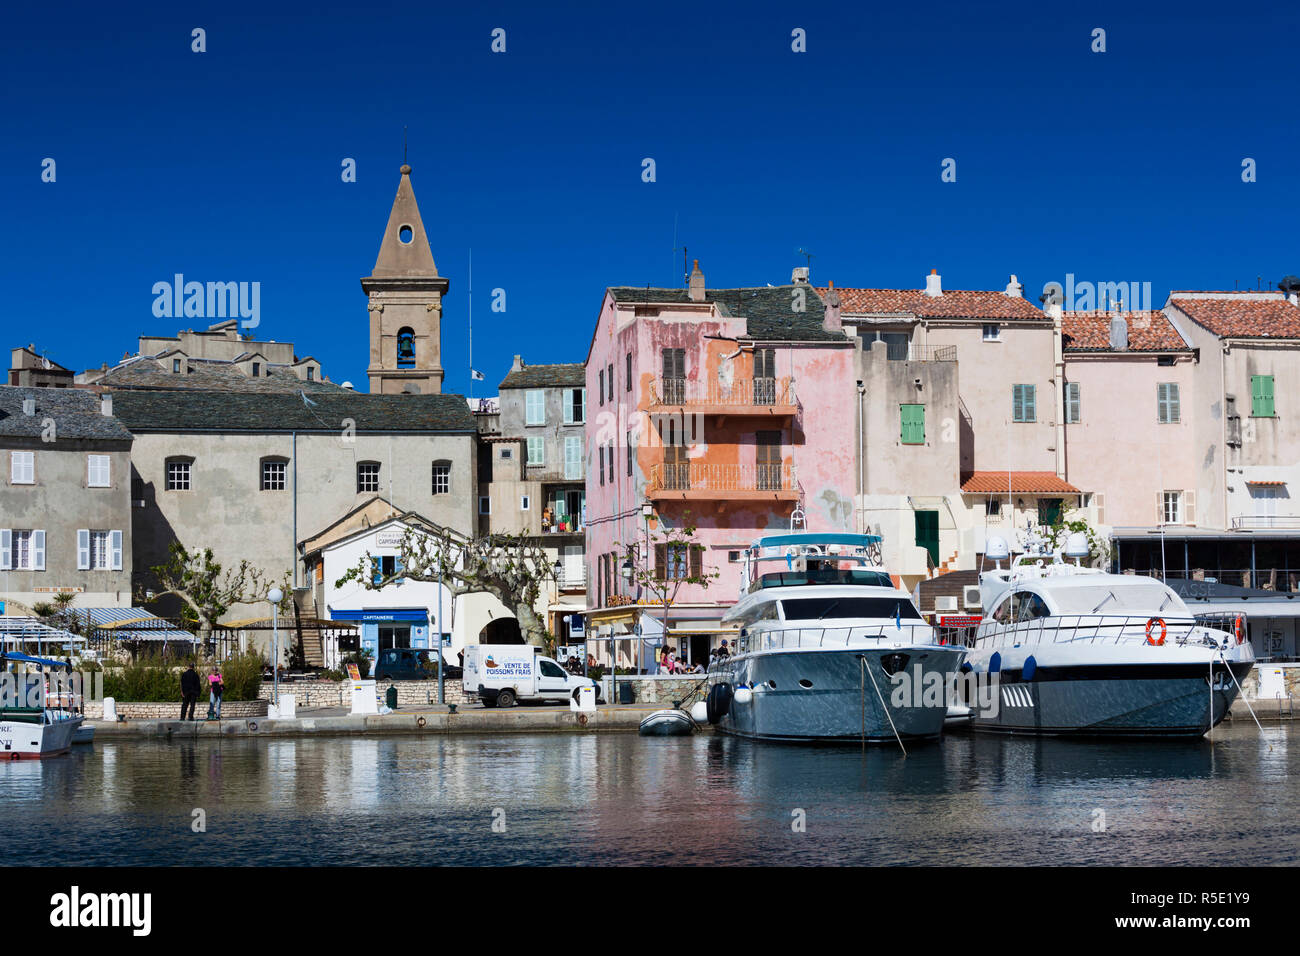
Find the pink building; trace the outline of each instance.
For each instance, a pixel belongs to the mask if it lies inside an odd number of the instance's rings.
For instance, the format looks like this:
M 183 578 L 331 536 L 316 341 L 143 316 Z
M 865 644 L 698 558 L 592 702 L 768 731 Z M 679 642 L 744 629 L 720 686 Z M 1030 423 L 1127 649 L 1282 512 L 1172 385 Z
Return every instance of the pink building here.
M 854 530 L 855 404 L 854 342 L 841 331 L 837 316 L 805 281 L 778 287 L 707 289 L 697 262 L 687 289 L 609 287 L 604 297 L 587 358 L 587 500 L 588 624 L 594 634 L 658 636 L 663 610 L 620 574 L 627 558 L 664 575 L 665 560 L 646 546 L 655 529 L 694 522 L 702 569 L 721 572 L 708 587 L 683 585 L 672 607 L 669 627 L 671 642 L 702 662 L 711 646 L 727 635 L 719 626 L 720 614 L 739 597 L 739 553 L 761 534 L 790 528 L 792 514 L 799 508 L 811 530 Z M 633 652 L 631 640 L 619 646 L 620 664 Z

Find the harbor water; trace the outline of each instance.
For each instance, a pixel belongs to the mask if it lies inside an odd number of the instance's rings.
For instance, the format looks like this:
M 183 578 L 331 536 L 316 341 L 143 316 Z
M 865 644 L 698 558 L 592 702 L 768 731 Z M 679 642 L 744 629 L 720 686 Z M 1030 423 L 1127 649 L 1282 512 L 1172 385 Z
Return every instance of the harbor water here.
M 61 758 L 0 764 L 0 816 L 7 832 L 0 863 L 16 864 L 123 865 L 509 865 L 513 864 L 1134 865 L 1294 864 L 1300 856 L 1300 738 L 1292 724 L 1237 723 L 1214 730 L 1214 741 L 1081 741 L 952 735 L 902 756 L 896 748 L 814 747 L 757 743 L 715 735 L 675 738 L 570 734 L 163 741 L 132 739 L 102 741 Z

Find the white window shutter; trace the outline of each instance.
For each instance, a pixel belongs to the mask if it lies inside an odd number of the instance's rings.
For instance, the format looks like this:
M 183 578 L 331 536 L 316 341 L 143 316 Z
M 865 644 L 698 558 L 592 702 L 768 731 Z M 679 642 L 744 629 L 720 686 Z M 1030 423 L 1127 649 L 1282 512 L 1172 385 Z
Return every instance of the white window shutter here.
M 1188 490 L 1184 491 L 1185 509 L 1184 521 L 1187 525 L 1194 525 L 1196 522 L 1195 509 L 1195 490 Z
M 90 533 L 89 529 L 78 529 L 77 534 L 77 566 L 78 570 L 88 570 L 90 567 Z
M 113 530 L 110 534 L 110 547 L 111 553 L 110 570 L 123 570 L 123 532 L 120 530 Z
M 1161 525 L 1165 523 L 1164 512 L 1164 505 L 1163 492 L 1159 490 L 1156 494 L 1157 514 L 1157 524 Z
M 1096 511 L 1096 520 L 1099 525 L 1105 524 L 1105 497 L 1104 493 L 1098 493 L 1094 495 Z
M 46 535 L 44 530 L 34 530 L 32 533 L 32 566 L 33 570 L 45 571 L 45 553 Z
M 11 567 L 12 543 L 12 534 L 11 529 L 0 529 L 0 570 L 9 570 Z

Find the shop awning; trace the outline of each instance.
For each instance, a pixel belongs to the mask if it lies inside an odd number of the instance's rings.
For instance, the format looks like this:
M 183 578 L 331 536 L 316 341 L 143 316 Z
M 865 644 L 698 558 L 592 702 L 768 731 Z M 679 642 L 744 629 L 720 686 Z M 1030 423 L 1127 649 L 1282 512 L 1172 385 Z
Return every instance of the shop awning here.
M 75 608 L 71 611 L 81 620 L 87 619 L 96 630 L 96 636 L 109 636 L 122 641 L 194 642 L 199 639 L 188 631 L 176 627 L 169 621 L 141 608 L 131 607 L 109 607 L 105 608 Z

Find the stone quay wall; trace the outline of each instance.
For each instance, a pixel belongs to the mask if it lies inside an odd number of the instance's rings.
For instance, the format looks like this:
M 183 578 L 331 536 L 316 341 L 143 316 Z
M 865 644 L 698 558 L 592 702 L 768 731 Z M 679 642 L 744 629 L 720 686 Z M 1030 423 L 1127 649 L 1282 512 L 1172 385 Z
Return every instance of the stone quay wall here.
M 115 701 L 116 714 L 129 720 L 179 720 L 181 704 L 180 700 L 173 702 L 133 702 Z M 268 712 L 267 700 L 239 701 L 222 699 L 222 719 L 265 717 Z M 89 700 L 84 703 L 84 716 L 91 720 L 103 720 L 104 700 Z M 194 712 L 197 719 L 202 720 L 206 717 L 208 705 L 207 695 L 196 700 Z
M 352 707 L 352 681 L 282 681 L 280 683 L 280 695 L 294 694 L 296 708 L 337 707 Z M 386 692 L 391 683 L 398 691 L 398 708 L 422 707 L 438 704 L 438 680 L 376 681 L 375 688 L 377 697 L 382 706 L 386 701 Z M 446 703 L 463 704 L 466 700 L 460 680 L 446 679 L 444 690 Z M 270 700 L 273 694 L 273 682 L 263 681 L 259 693 L 260 699 Z
M 706 689 L 707 675 L 619 675 L 617 679 L 619 700 L 611 700 L 610 679 L 608 675 L 601 679 L 601 696 L 610 703 L 622 702 L 625 685 L 633 689 L 633 702 L 638 703 L 660 703 L 669 708 L 674 700 L 689 700 L 694 701 L 703 699 Z

